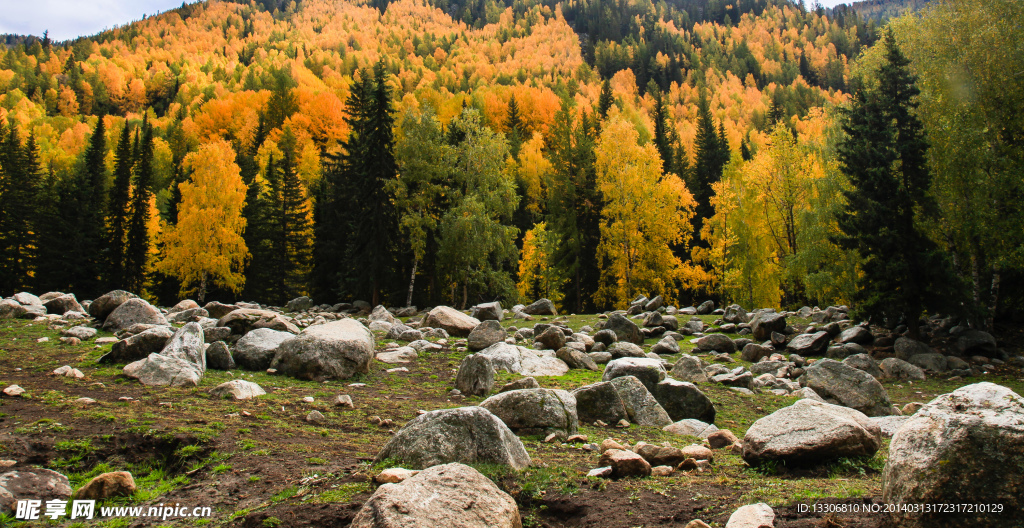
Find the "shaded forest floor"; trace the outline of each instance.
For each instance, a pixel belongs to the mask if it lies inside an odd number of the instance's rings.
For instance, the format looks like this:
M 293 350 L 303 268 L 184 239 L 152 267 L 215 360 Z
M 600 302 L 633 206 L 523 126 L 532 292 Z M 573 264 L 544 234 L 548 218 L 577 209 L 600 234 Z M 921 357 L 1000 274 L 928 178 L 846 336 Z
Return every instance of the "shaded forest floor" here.
M 208 371 L 197 389 L 148 388 L 121 375 L 121 366 L 98 365 L 96 361 L 111 345 L 62 346 L 58 332 L 26 321 L 0 322 L 0 388 L 16 383 L 28 391 L 21 398 L 0 398 L 0 459 L 15 460 L 19 466 L 44 466 L 68 475 L 74 488 L 105 471 L 130 470 L 140 487 L 135 496 L 107 504 L 211 506 L 215 514 L 209 519 L 113 519 L 78 522 L 48 522 L 52 526 L 243 526 L 247 527 L 346 526 L 374 489 L 372 459 L 394 431 L 421 411 L 478 404 L 481 398 L 451 400 L 448 396 L 459 361 L 466 353 L 449 348 L 424 354 L 405 366 L 373 362 L 370 374 L 349 380 L 314 383 L 264 373 Z M 610 481 L 586 477 L 600 456 L 575 444 L 548 443 L 529 437 L 523 439 L 535 465 L 517 474 L 490 467 L 479 468 L 517 499 L 525 527 L 617 527 L 684 526 L 694 518 L 722 527 L 737 506 L 764 501 L 776 509 L 776 527 L 882 527 L 881 515 L 798 513 L 801 504 L 878 502 L 888 441 L 880 452 L 870 459 L 843 459 L 814 469 L 758 471 L 747 466 L 739 456 L 719 450 L 710 471 L 635 480 Z M 741 436 L 754 421 L 796 400 L 767 393 L 745 396 L 718 385 L 701 385 L 718 409 L 716 424 Z M 884 383 L 895 405 L 926 401 L 968 383 L 991 380 L 1024 394 L 1024 374 L 1010 367 L 969 380 Z M 700 440 L 647 427 L 599 428 L 582 423 L 579 431 L 596 444 L 611 436 L 628 443 L 669 441 L 678 448 Z M 240 378 L 258 383 L 269 393 L 255 401 L 237 402 L 211 399 L 206 391 L 223 382 Z M 575 370 L 560 378 L 537 378 L 542 387 L 571 389 L 600 380 L 601 373 Z M 67 364 L 84 372 L 84 380 L 51 376 L 50 371 Z M 331 404 L 337 394 L 350 394 L 356 405 L 352 410 Z M 304 417 L 315 408 L 327 418 L 323 425 L 309 425 Z M 598 321 L 595 316 L 570 318 L 573 329 Z M 369 421 L 376 416 L 395 422 L 384 428 Z M 0 526 L 29 526 L 0 516 Z M 501 373 L 498 386 L 519 376 Z M 408 367 L 409 372 L 386 372 L 396 366 Z M 96 403 L 77 403 L 84 396 Z M 684 353 L 693 347 L 683 340 Z

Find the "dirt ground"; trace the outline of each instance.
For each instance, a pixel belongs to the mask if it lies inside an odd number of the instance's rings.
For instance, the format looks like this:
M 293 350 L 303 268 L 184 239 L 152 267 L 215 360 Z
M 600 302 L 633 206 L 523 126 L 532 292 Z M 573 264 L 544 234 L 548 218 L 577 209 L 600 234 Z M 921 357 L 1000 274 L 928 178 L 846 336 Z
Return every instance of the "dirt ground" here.
M 374 363 L 370 373 L 351 380 L 316 383 L 260 373 L 208 371 L 200 387 L 192 389 L 147 388 L 121 375 L 120 365 L 99 365 L 95 360 L 110 348 L 89 342 L 75 347 L 58 343 L 59 331 L 23 321 L 0 322 L 0 387 L 17 384 L 29 391 L 21 398 L 0 398 L 0 459 L 14 460 L 18 467 L 39 466 L 61 471 L 77 486 L 106 471 L 131 470 L 140 488 L 135 495 L 109 504 L 210 506 L 215 511 L 210 519 L 104 519 L 86 523 L 50 522 L 48 526 L 140 526 L 346 527 L 374 489 L 371 478 L 381 468 L 372 466 L 373 457 L 395 431 L 422 411 L 477 404 L 480 398 L 451 399 L 448 395 L 462 353 L 449 346 L 404 365 Z M 754 470 L 735 455 L 719 450 L 709 471 L 638 480 L 611 481 L 585 477 L 597 464 L 598 455 L 577 445 L 543 442 L 540 438 L 523 438 L 534 465 L 517 475 L 497 468 L 479 468 L 518 501 L 525 527 L 629 527 L 684 526 L 694 518 L 722 528 L 737 506 L 764 501 L 776 509 L 776 527 L 879 527 L 885 520 L 878 514 L 825 514 L 801 511 L 801 504 L 861 504 L 880 501 L 881 472 L 888 443 L 873 459 L 843 460 L 811 469 Z M 702 386 L 718 407 L 717 425 L 741 436 L 754 420 L 795 401 L 791 398 L 762 393 L 751 398 L 718 386 Z M 671 443 L 679 448 L 699 440 L 634 425 L 627 429 L 601 428 L 581 423 L 580 432 L 596 443 L 610 436 L 628 442 Z M 895 404 L 929 400 L 967 382 L 933 380 L 912 386 L 886 385 Z M 258 382 L 269 394 L 255 401 L 239 402 L 211 399 L 206 391 L 230 378 Z M 600 380 L 600 374 L 573 370 L 566 377 L 537 379 L 545 387 L 574 388 Z M 985 378 L 1021 392 L 1024 387 L 1021 372 L 1008 369 Z M 69 364 L 87 375 L 82 381 L 53 376 L 51 370 Z M 336 394 L 349 394 L 356 404 L 353 410 L 331 404 Z M 311 426 L 304 418 L 314 408 L 326 416 L 325 424 Z M 0 516 L 0 527 L 30 525 Z M 393 425 L 374 425 L 373 417 L 393 420 Z M 405 366 L 410 372 L 386 372 L 397 366 Z M 499 385 L 519 376 L 500 375 Z M 88 404 L 75 401 L 84 396 L 96 401 Z

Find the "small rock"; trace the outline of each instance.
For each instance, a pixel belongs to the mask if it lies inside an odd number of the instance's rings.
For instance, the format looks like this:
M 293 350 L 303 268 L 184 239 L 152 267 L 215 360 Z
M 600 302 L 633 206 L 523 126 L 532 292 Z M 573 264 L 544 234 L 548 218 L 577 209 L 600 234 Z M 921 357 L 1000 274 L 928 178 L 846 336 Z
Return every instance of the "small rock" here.
M 309 412 L 305 418 L 307 422 L 315 424 L 321 424 L 325 422 L 325 418 L 321 412 L 314 410 Z
M 606 467 L 601 467 L 590 470 L 587 475 L 588 477 L 611 478 L 612 472 L 611 466 L 604 466 Z
M 674 468 L 671 466 L 656 466 L 651 469 L 651 475 L 657 477 L 661 477 L 670 476 L 674 472 Z
M 122 471 L 120 472 L 111 472 L 102 474 L 94 478 L 75 492 L 73 496 L 74 500 L 102 500 L 115 497 L 127 497 L 132 495 L 136 490 L 136 484 L 131 473 Z
M 352 399 L 349 395 L 337 395 L 334 401 L 334 405 L 339 407 L 354 408 L 354 403 Z
M 566 440 L 566 442 L 571 443 L 580 443 L 587 442 L 588 438 L 586 435 L 570 435 Z
M 684 528 L 710 528 L 709 525 L 700 520 L 694 519 L 689 522 Z
M 736 510 L 730 517 L 725 528 L 774 528 L 774 523 L 775 515 L 771 507 L 764 503 L 756 503 L 758 504 L 746 505 Z
M 75 402 L 80 404 L 87 405 L 91 404 L 96 403 L 96 400 L 86 397 L 82 397 L 77 399 L 76 398 Z
M 305 397 L 301 400 L 305 403 L 310 404 L 315 402 L 315 399 L 312 397 L 306 396 L 308 397 Z
M 710 434 L 707 438 L 711 449 L 719 449 L 729 447 L 738 443 L 739 443 L 739 439 L 729 430 L 723 429 Z
M 25 393 L 26 390 L 15 384 L 9 386 L 3 390 L 3 394 L 10 397 L 18 397 Z
M 627 449 L 615 440 L 611 438 L 606 438 L 600 445 L 599 449 L 601 453 L 613 449 L 624 450 Z
M 616 479 L 627 477 L 646 477 L 651 475 L 651 466 L 643 457 L 631 451 L 611 449 L 603 453 L 599 464 L 602 466 L 611 466 L 612 470 L 611 477 Z
M 908 416 L 915 414 L 920 408 L 924 406 L 924 404 L 919 402 L 912 402 L 905 405 L 901 410 L 903 415 Z
M 687 458 L 691 458 L 695 460 L 713 460 L 714 455 L 710 448 L 700 445 L 694 444 L 689 446 L 688 446 L 681 449 L 683 455 Z

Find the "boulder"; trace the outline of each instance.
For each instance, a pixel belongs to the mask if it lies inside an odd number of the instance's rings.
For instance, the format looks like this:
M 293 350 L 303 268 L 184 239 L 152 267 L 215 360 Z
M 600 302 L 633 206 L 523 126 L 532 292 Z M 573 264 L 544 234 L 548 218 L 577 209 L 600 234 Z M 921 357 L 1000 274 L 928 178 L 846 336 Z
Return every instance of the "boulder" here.
M 100 363 L 125 363 L 139 360 L 145 358 L 150 354 L 159 352 L 174 335 L 174 330 L 167 326 L 157 326 L 116 342 L 111 346 L 111 352 L 100 358 Z
M 15 294 L 11 297 L 14 301 L 24 306 L 43 306 L 43 303 L 40 298 L 28 292 L 20 292 Z
M 169 326 L 168 322 L 158 309 L 154 307 L 144 300 L 139 298 L 130 298 L 119 305 L 107 316 L 102 329 L 113 332 L 117 332 L 131 328 L 134 324 L 147 324 L 163 326 Z
M 77 300 L 73 294 L 65 294 L 42 303 L 49 314 L 56 314 L 61 315 L 72 311 L 81 313 L 85 313 L 86 311 Z
M 728 429 L 718 430 L 706 435 L 709 446 L 713 449 L 718 449 L 732 447 L 730 446 L 741 444 L 740 440 Z
M 236 342 L 234 346 L 233 358 L 238 367 L 246 370 L 259 371 L 264 371 L 269 368 L 281 344 L 295 336 L 291 333 L 264 328 L 260 328 L 249 331 Z
M 538 335 L 535 335 L 534 339 L 541 344 L 544 349 L 553 350 L 558 350 L 565 346 L 566 342 L 566 336 L 560 327 L 554 326 L 550 326 Z
M 217 321 L 217 327 L 231 327 L 233 334 L 244 335 L 255 329 L 269 329 L 296 334 L 300 331 L 298 327 L 282 315 L 274 311 L 246 308 L 242 308 L 230 312 Z
M 42 468 L 32 468 L 8 472 L 0 475 L 0 514 L 12 515 L 16 512 L 17 500 L 40 500 L 43 505 L 49 500 L 68 500 L 72 492 L 68 478 L 61 474 L 51 470 Z M 41 509 L 46 509 L 44 505 Z
M 603 329 L 610 330 L 615 333 L 617 341 L 623 341 L 633 343 L 642 346 L 644 338 L 638 326 L 632 321 L 617 313 L 611 313 L 605 323 Z M 596 334 L 595 341 L 600 341 Z
M 715 425 L 707 423 L 697 419 L 684 419 L 664 427 L 663 428 L 664 431 L 682 436 L 694 436 L 702 438 L 707 438 L 711 434 L 719 430 Z
M 826 348 L 825 357 L 841 361 L 850 356 L 861 354 L 868 354 L 867 349 L 860 345 L 855 343 L 846 343 Z
M 867 354 L 858 354 L 850 356 L 843 360 L 844 364 L 865 372 L 877 379 L 882 378 L 883 374 L 877 363 Z
M 643 308 L 646 311 L 656 311 L 664 305 L 664 299 L 662 295 L 657 295 L 646 303 Z
M 768 357 L 774 352 L 774 349 L 754 343 L 747 343 L 742 349 L 740 358 L 745 361 L 755 363 L 759 361 L 763 358 Z
M 566 363 L 570 369 L 582 369 L 596 371 L 601 370 L 591 357 L 587 354 L 571 348 L 563 347 L 556 352 L 556 357 Z
M 207 368 L 215 370 L 227 371 L 236 368 L 236 364 L 226 343 L 222 341 L 216 341 L 208 345 L 205 352 Z
M 764 503 L 757 503 L 750 505 L 746 505 L 739 508 L 732 514 L 726 524 L 726 528 L 773 528 L 775 516 L 774 512 L 770 506 Z
M 0 300 L 0 319 L 9 319 L 24 318 L 29 312 L 22 304 L 10 299 Z
M 837 343 L 854 343 L 862 345 L 866 345 L 872 343 L 874 338 L 873 337 L 869 330 L 861 326 L 853 326 L 841 332 L 837 339 Z
M 215 301 L 211 301 L 202 307 L 210 314 L 210 318 L 220 319 L 227 315 L 230 312 L 240 309 L 240 307 L 233 305 L 228 305 Z
M 885 377 L 903 380 L 922 381 L 926 379 L 925 373 L 918 367 L 906 361 L 896 358 L 886 358 L 880 362 L 880 369 Z
M 492 391 L 495 382 L 493 363 L 489 357 L 478 354 L 471 354 L 463 358 L 458 370 L 455 381 L 455 388 L 465 395 L 470 396 L 483 396 Z
M 707 423 L 714 423 L 716 411 L 712 401 L 699 389 L 693 383 L 666 378 L 655 386 L 653 393 L 655 398 L 673 421 L 688 419 L 697 419 Z
M 137 488 L 132 474 L 125 471 L 103 473 L 95 477 L 76 491 L 72 498 L 76 500 L 102 500 L 117 497 L 129 497 L 134 494 Z
M 96 336 L 97 330 L 94 328 L 86 326 L 74 326 L 61 332 L 62 336 L 74 337 L 84 342 L 89 340 Z
M 616 333 L 612 330 L 608 329 L 602 329 L 595 333 L 593 337 L 595 343 L 600 343 L 606 346 L 610 346 L 618 341 L 618 337 Z
M 661 360 L 656 360 L 648 358 L 635 358 L 629 357 L 612 360 L 606 366 L 601 381 L 610 381 L 621 376 L 632 376 L 638 379 L 652 394 L 655 390 L 655 386 L 666 378 L 666 372 Z
M 730 354 L 736 352 L 736 346 L 732 339 L 725 335 L 721 334 L 710 334 L 700 338 L 697 342 L 697 348 L 702 351 L 709 352 L 713 351 L 726 354 Z
M 715 305 L 713 301 L 707 300 L 702 303 L 697 307 L 696 312 L 699 315 L 708 315 L 712 313 L 715 309 Z
M 1024 409 L 1024 398 L 1005 387 L 990 383 L 967 385 L 933 400 L 912 415 L 896 432 L 890 444 L 882 482 L 882 502 L 901 504 L 1004 504 L 1003 513 L 931 511 L 895 511 L 890 517 L 893 526 L 901 528 L 921 528 L 937 526 L 977 527 L 1020 525 L 1023 520 L 1020 498 L 1024 485 Z
M 376 462 L 392 459 L 405 463 L 416 470 L 453 462 L 472 464 L 485 463 L 507 466 L 517 471 L 530 466 L 531 460 L 519 438 L 497 417 L 483 407 L 464 407 L 431 411 L 418 416 L 410 421 L 391 438 L 376 457 Z
M 544 315 L 557 316 L 558 314 L 553 302 L 547 299 L 540 299 L 520 310 L 527 315 Z
M 927 344 L 905 337 L 900 337 L 896 339 L 894 346 L 894 352 L 896 357 L 905 361 L 916 355 L 932 353 L 934 351 Z
M 124 290 L 114 290 L 103 295 L 97 298 L 89 305 L 88 310 L 89 315 L 95 319 L 98 323 L 103 324 L 109 315 L 118 307 L 125 302 L 137 296 Z
M 935 373 L 941 373 L 947 371 L 947 361 L 946 356 L 936 353 L 930 353 L 928 354 L 918 354 L 910 357 L 907 361 L 911 364 L 921 368 L 921 369 Z
M 682 355 L 673 366 L 670 374 L 677 379 L 694 383 L 704 383 L 708 382 L 708 378 L 703 369 L 703 364 L 702 360 L 694 356 L 688 355 Z
M 829 403 L 834 403 L 855 409 L 869 416 L 884 416 L 894 414 L 890 400 L 884 388 L 875 378 L 865 372 L 831 359 L 821 359 L 805 369 L 805 374 L 799 379 L 801 386 L 811 388 Z
M 652 445 L 654 444 L 642 444 L 635 448 L 635 452 L 649 462 L 651 466 L 657 466 L 666 465 L 672 467 L 676 467 L 687 458 L 681 449 L 675 447 Z
M 786 319 L 783 315 L 773 312 L 760 312 L 751 320 L 751 329 L 755 340 L 763 342 L 769 340 L 772 332 L 782 332 L 786 326 Z
M 637 424 L 661 427 L 671 423 L 671 419 L 650 392 L 634 377 L 629 376 L 614 379 L 610 382 L 602 382 L 582 387 L 571 392 L 576 399 L 578 418 L 587 424 L 599 420 L 609 423 L 615 423 L 623 419 Z
M 531 377 L 524 377 L 506 384 L 502 386 L 499 392 L 505 392 L 513 390 L 526 389 L 541 388 L 535 378 Z
M 795 353 L 805 357 L 812 355 L 823 355 L 827 350 L 831 337 L 829 333 L 824 331 L 820 331 L 812 334 L 802 334 L 795 337 L 785 346 L 788 353 Z
M 180 359 L 192 364 L 200 377 L 206 372 L 205 341 L 202 327 L 197 323 L 191 322 L 178 329 L 161 351 L 161 355 Z
M 391 325 L 394 325 L 400 322 L 382 305 L 377 305 L 367 317 L 368 321 L 380 321 L 385 322 Z
M 811 463 L 843 457 L 871 456 L 880 448 L 882 441 L 880 427 L 865 415 L 857 410 L 808 399 L 802 399 L 791 405 L 759 419 L 748 429 L 743 439 L 743 459 L 752 465 L 757 465 L 766 460 L 781 460 L 786 462 Z
M 726 308 L 723 316 L 723 320 L 728 323 L 738 324 L 747 323 L 750 321 L 746 311 L 739 304 L 732 304 Z
M 645 314 L 643 321 L 643 326 L 647 328 L 652 328 L 662 326 L 663 318 L 662 314 L 656 311 Z
M 887 416 L 875 417 L 869 418 L 878 425 L 884 438 L 891 438 L 895 433 L 905 422 L 910 416 L 900 416 L 894 415 L 892 416 Z
M 307 311 L 314 307 L 313 300 L 307 296 L 303 296 L 290 300 L 285 306 L 283 311 L 290 313 Z
M 561 376 L 569 371 L 569 366 L 564 362 L 556 357 L 555 352 L 549 351 L 540 351 L 501 342 L 493 345 L 477 353 L 488 357 L 492 360 L 495 369 L 503 369 L 511 373 L 521 374 L 525 376 Z
M 969 330 L 959 335 L 956 342 L 956 347 L 960 354 L 964 356 L 979 355 L 989 357 L 993 357 L 997 351 L 997 344 L 995 338 L 990 334 L 986 332 L 977 330 Z
M 607 351 L 613 359 L 628 357 L 641 358 L 647 358 L 646 354 L 641 347 L 633 343 L 622 341 L 624 342 L 617 342 L 608 347 Z
M 497 321 L 502 321 L 504 314 L 500 302 L 494 300 L 494 302 L 478 304 L 472 308 L 472 317 L 482 321 L 492 320 Z
M 577 405 L 576 399 L 568 392 L 563 390 L 538 388 L 516 390 L 499 393 L 484 400 L 480 405 L 502 420 L 513 432 L 523 435 L 536 435 L 545 436 L 554 432 L 563 433 L 566 437 L 576 434 L 578 426 Z
M 153 353 L 146 358 L 130 363 L 124 367 L 123 371 L 126 376 L 137 379 L 146 386 L 171 386 L 175 387 L 198 386 L 202 376 L 193 364 L 180 358 Z
M 728 372 L 712 376 L 711 381 L 731 387 L 735 387 L 751 389 L 754 375 L 744 367 L 738 367 Z
M 444 329 L 450 335 L 462 337 L 467 337 L 480 323 L 480 321 L 461 312 L 453 308 L 445 306 L 438 306 L 429 312 L 424 320 L 423 325 L 428 327 Z
M 221 384 L 210 390 L 211 395 L 218 398 L 229 398 L 235 400 L 245 400 L 254 398 L 267 394 L 258 384 L 249 381 L 236 379 Z
M 631 451 L 615 449 L 609 449 L 602 454 L 599 464 L 602 467 L 611 467 L 611 472 L 610 477 L 614 479 L 632 477 L 643 478 L 651 475 L 651 465 L 640 455 Z
M 308 327 L 301 334 L 283 342 L 278 348 L 270 367 L 280 373 L 301 379 L 320 381 L 328 379 L 347 379 L 359 373 L 368 373 L 370 364 L 374 356 L 374 339 L 369 330 L 359 322 L 352 319 L 342 319 L 325 324 Z
M 384 484 L 365 502 L 352 521 L 351 528 L 396 528 L 400 527 L 433 528 L 521 528 L 522 524 L 516 503 L 513 498 L 501 490 L 489 479 L 473 468 L 459 463 L 451 463 L 433 466 L 396 484 Z

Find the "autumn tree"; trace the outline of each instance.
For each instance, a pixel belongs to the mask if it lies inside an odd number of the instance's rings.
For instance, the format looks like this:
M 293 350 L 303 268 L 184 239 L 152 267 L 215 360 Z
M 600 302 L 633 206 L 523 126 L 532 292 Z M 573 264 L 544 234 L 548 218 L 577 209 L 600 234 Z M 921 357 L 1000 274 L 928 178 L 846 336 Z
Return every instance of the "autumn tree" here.
M 522 299 L 534 299 L 547 298 L 560 306 L 563 297 L 562 288 L 567 279 L 562 270 L 554 260 L 554 255 L 557 248 L 558 240 L 546 228 L 546 223 L 540 222 L 527 232 L 524 238 L 518 272 L 517 291 Z
M 932 180 L 926 164 L 928 146 L 921 123 L 914 113 L 918 103 L 914 76 L 906 69 L 909 62 L 898 47 L 890 30 L 884 38 L 885 59 L 877 74 L 877 87 L 859 89 L 847 113 L 844 129 L 847 136 L 838 149 L 843 172 L 849 177 L 852 188 L 844 194 L 848 205 L 838 219 L 842 235 L 837 241 L 844 247 L 857 250 L 863 259 L 862 272 L 855 300 L 857 313 L 872 320 L 893 322 L 903 319 L 913 337 L 918 337 L 919 317 L 925 310 L 951 308 L 955 298 L 947 264 L 939 247 L 922 232 L 922 219 L 935 207 L 928 192 Z
M 694 202 L 692 196 L 680 179 L 674 175 L 662 173 L 658 152 L 653 144 L 639 145 L 637 132 L 630 122 L 620 118 L 613 118 L 602 132 L 595 150 L 597 181 L 605 202 L 601 217 L 601 239 L 597 255 L 602 263 L 601 286 L 594 296 L 599 305 L 625 306 L 636 294 L 660 294 L 673 298 L 677 281 L 687 282 L 689 271 L 672 252 L 669 245 L 686 242 L 690 235 L 689 223 L 693 215 Z
M 245 281 L 242 271 L 245 260 L 249 256 L 242 234 L 245 228 L 245 220 L 242 214 L 246 192 L 235 158 L 235 154 L 228 142 L 220 140 L 204 145 L 184 158 L 184 165 L 191 173 L 191 179 L 179 185 L 181 194 L 177 223 L 164 233 L 162 258 L 157 264 L 157 269 L 178 278 L 182 285 L 182 296 L 196 292 L 199 302 L 203 302 L 210 284 L 236 292 L 241 290 Z

